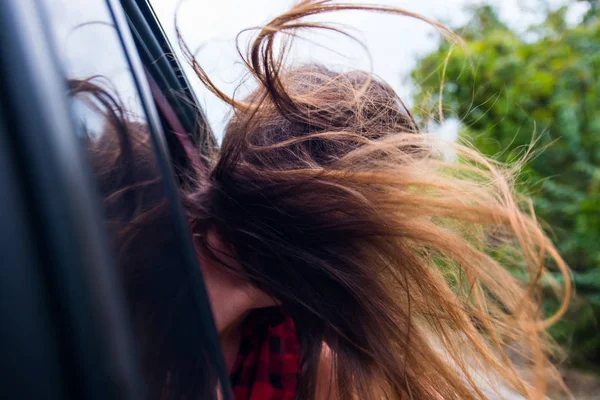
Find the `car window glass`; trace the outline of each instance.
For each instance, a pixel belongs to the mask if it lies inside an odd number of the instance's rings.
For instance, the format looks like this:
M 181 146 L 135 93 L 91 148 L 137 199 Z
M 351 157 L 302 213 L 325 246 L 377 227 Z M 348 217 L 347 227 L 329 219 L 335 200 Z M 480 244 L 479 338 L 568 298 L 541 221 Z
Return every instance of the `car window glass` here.
M 74 121 L 93 168 L 103 209 L 106 226 L 111 242 L 135 334 L 136 348 L 150 398 L 214 398 L 215 379 L 204 346 L 207 341 L 194 300 L 194 290 L 177 237 L 175 224 L 152 143 L 148 123 L 136 84 L 107 3 L 103 0 L 45 0 L 44 4 L 58 52 L 59 60 L 66 76 L 66 88 L 71 100 Z

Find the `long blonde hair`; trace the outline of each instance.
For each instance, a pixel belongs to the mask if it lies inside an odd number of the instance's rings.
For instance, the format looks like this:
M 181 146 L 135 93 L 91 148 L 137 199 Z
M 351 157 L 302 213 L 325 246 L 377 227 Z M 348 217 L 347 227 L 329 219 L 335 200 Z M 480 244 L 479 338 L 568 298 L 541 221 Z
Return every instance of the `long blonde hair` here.
M 234 271 L 280 301 L 296 321 L 303 359 L 298 399 L 314 399 L 323 342 L 331 349 L 332 394 L 339 398 L 485 399 L 497 383 L 531 398 L 544 398 L 550 380 L 561 381 L 550 359 L 554 348 L 545 330 L 565 312 L 571 292 L 568 268 L 539 225 L 529 200 L 515 193 L 514 180 L 517 169 L 496 163 L 465 144 L 444 144 L 442 152 L 439 139 L 419 132 L 416 122 L 390 86 L 364 71 L 337 73 L 321 65 L 288 66 L 283 62 L 287 41 L 278 47 L 276 36 L 292 37 L 299 29 L 334 29 L 316 22 L 305 22 L 303 18 L 336 10 L 371 10 L 425 18 L 394 8 L 305 0 L 260 29 L 243 60 L 259 86 L 245 101 L 237 101 L 218 89 L 188 50 L 189 59 L 202 82 L 235 110 L 219 150 L 211 159 L 210 175 L 184 194 L 196 234 L 214 231 L 231 244 L 244 271 Z M 561 307 L 550 317 L 541 312 L 542 284 L 549 284 L 562 299 Z M 562 287 L 550 280 L 547 270 L 556 267 L 564 276 Z M 455 35 L 437 22 L 426 20 L 454 39 Z

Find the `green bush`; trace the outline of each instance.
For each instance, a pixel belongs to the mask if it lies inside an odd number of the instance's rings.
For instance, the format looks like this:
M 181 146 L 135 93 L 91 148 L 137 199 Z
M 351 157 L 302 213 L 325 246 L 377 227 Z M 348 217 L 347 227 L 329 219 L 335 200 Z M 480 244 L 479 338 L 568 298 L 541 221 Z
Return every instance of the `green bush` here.
M 445 116 L 462 120 L 461 136 L 472 143 L 483 152 L 504 162 L 514 161 L 528 149 L 535 137 L 536 156 L 525 166 L 519 186 L 534 199 L 538 216 L 572 269 L 578 295 L 569 314 L 550 330 L 555 338 L 569 349 L 573 359 L 579 362 L 600 363 L 600 337 L 598 321 L 600 314 L 600 23 L 596 7 L 592 4 L 581 25 L 569 26 L 565 21 L 567 6 L 547 13 L 544 24 L 532 27 L 523 34 L 516 33 L 500 21 L 494 9 L 488 6 L 472 8 L 472 19 L 466 26 L 455 29 L 466 41 L 466 47 L 455 46 L 447 64 L 442 102 Z M 421 60 L 411 75 L 418 86 L 415 102 L 423 120 L 429 111 L 437 107 L 443 67 L 451 45 L 442 42 L 438 49 Z M 557 306 L 549 299 L 543 306 L 549 311 Z

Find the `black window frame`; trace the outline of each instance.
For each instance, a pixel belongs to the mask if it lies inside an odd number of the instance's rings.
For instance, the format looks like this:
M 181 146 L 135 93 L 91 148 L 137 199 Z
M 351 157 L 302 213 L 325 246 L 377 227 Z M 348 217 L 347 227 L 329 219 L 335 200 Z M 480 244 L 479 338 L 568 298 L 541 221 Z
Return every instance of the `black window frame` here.
M 229 374 L 220 347 L 220 343 L 197 255 L 192 240 L 191 229 L 187 223 L 182 205 L 175 173 L 167 144 L 166 133 L 163 129 L 144 71 L 148 70 L 159 85 L 165 85 L 163 89 L 178 116 L 183 115 L 188 117 L 187 122 L 180 120 L 193 142 L 197 145 L 199 150 L 208 154 L 209 148 L 199 146 L 203 143 L 208 146 L 214 146 L 216 142 L 200 106 L 177 60 L 174 56 L 168 40 L 149 2 L 145 0 L 106 0 L 110 7 L 134 76 L 148 120 L 148 126 L 164 181 L 167 195 L 170 201 L 172 214 L 177 220 L 178 235 L 187 261 L 187 267 L 194 286 L 197 306 L 201 322 L 210 343 L 205 347 L 209 351 L 208 355 L 222 385 L 222 400 L 229 400 L 233 398 L 229 382 Z M 173 80 L 163 81 L 161 76 L 177 76 L 177 83 Z M 144 26 L 152 27 L 150 31 L 145 30 Z M 160 50 L 156 47 L 156 43 L 160 43 Z M 155 49 L 149 53 L 146 49 Z M 161 74 L 156 73 L 160 67 Z
M 203 155 L 208 155 L 210 151 L 216 147 L 216 140 L 201 106 L 190 84 L 167 36 L 149 0 L 120 0 L 126 15 L 142 61 L 172 106 L 192 142 Z

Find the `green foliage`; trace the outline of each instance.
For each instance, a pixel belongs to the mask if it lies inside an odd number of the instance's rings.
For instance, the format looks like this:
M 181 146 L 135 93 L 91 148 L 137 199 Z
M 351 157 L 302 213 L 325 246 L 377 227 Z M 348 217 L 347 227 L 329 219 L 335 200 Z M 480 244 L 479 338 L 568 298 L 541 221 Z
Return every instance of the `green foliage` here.
M 534 149 L 541 149 L 524 169 L 520 188 L 533 197 L 539 218 L 544 222 L 559 249 L 573 270 L 578 296 L 572 312 L 551 331 L 558 341 L 569 346 L 574 359 L 598 362 L 600 358 L 600 236 L 600 24 L 595 1 L 581 24 L 570 27 L 565 21 L 566 7 L 548 13 L 543 24 L 532 27 L 524 34 L 520 35 L 509 29 L 489 6 L 472 8 L 472 22 L 456 31 L 467 41 L 466 48 L 454 46 L 446 68 L 442 105 L 446 116 L 462 120 L 461 136 L 472 143 L 483 152 L 505 162 L 514 161 L 527 150 L 535 139 Z M 436 51 L 422 59 L 412 75 L 419 88 L 415 101 L 425 110 L 436 109 L 444 64 L 451 45 L 443 42 Z M 543 306 L 550 311 L 555 305 L 549 301 Z

